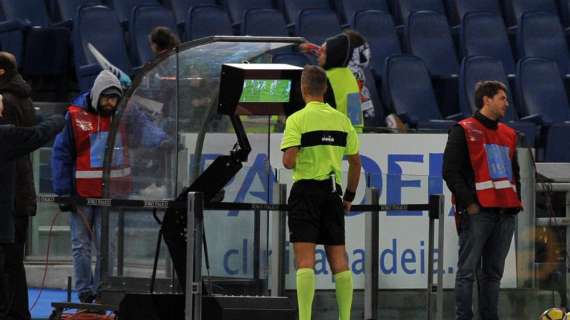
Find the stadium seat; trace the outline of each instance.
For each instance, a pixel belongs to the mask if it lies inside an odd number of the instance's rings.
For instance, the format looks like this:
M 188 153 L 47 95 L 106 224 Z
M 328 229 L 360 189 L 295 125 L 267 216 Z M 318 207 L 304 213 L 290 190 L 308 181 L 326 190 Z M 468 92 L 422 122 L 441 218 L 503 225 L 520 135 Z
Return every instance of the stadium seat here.
M 509 74 L 515 74 L 515 63 L 510 45 L 506 28 L 501 17 L 489 12 L 472 12 L 465 15 L 461 25 L 461 44 L 464 57 L 477 56 L 488 56 L 496 58 L 501 61 L 505 71 Z
M 570 162 L 570 149 L 568 136 L 570 135 L 570 105 L 565 90 L 563 82 L 558 69 L 558 65 L 554 61 L 541 58 L 526 58 L 519 61 L 517 65 L 517 72 L 516 85 L 518 101 L 522 107 L 523 112 L 528 115 L 535 115 L 540 121 L 544 128 L 542 136 L 541 151 L 539 154 L 539 160 L 551 162 Z
M 374 114 L 373 118 L 366 115 L 369 113 L 365 113 L 364 122 L 365 127 L 386 127 L 385 119 L 387 115 L 387 111 L 383 104 L 379 94 L 377 91 L 377 85 L 374 76 L 369 68 L 364 69 L 364 75 L 366 80 L 364 84 L 368 91 L 369 96 L 373 105 Z
M 530 12 L 524 14 L 518 29 L 517 38 L 517 42 L 519 57 L 540 57 L 550 59 L 556 61 L 561 74 L 569 74 L 570 59 L 567 42 L 564 31 L 557 16 L 546 12 Z
M 170 10 L 172 10 L 176 18 L 177 26 L 178 24 L 179 31 L 184 31 L 185 27 L 184 25 L 187 19 L 189 8 L 200 5 L 217 5 L 216 0 L 162 0 L 162 3 L 166 5 Z
M 540 1 L 532 0 L 505 0 L 505 4 L 506 16 L 507 25 L 512 26 L 516 26 L 518 25 L 523 14 L 529 12 L 535 12 L 539 11 L 552 13 L 554 15 L 558 15 L 558 10 L 556 4 L 554 0 L 538 0 Z
M 340 17 L 342 23 L 354 27 L 355 25 L 355 16 L 364 11 L 375 10 L 386 12 L 389 12 L 389 8 L 386 0 L 335 0 L 336 10 Z
M 133 65 L 140 66 L 153 59 L 154 55 L 149 43 L 149 35 L 154 28 L 159 26 L 166 27 L 176 33 L 176 25 L 175 18 L 171 12 L 171 11 L 160 6 L 137 6 L 133 9 L 130 21 L 129 30 L 131 52 Z
M 402 53 L 400 44 L 392 18 L 389 13 L 375 10 L 370 10 L 358 12 L 355 16 L 355 20 L 354 29 L 361 33 L 367 40 L 369 44 L 371 52 L 371 65 L 373 73 L 377 79 L 380 79 L 384 70 L 384 65 L 386 58 L 392 55 L 399 55 Z
M 285 16 L 292 29 L 298 23 L 298 19 L 300 15 L 302 10 L 307 9 L 317 9 L 332 10 L 331 3 L 327 0 L 278 0 L 281 11 L 285 13 Z
M 407 40 L 410 51 L 410 53 L 421 58 L 425 63 L 432 76 L 447 78 L 457 76 L 459 69 L 459 64 L 448 24 L 445 16 L 440 13 L 431 11 L 417 11 L 410 15 L 407 26 Z
M 103 2 L 100 0 L 57 0 L 57 11 L 56 9 L 58 20 L 71 26 L 72 22 L 75 17 L 77 13 L 78 8 L 82 6 L 97 5 L 103 5 Z
M 111 5 L 117 15 L 122 26 L 126 29 L 129 24 L 129 20 L 133 11 L 136 7 L 145 5 L 146 6 L 150 5 L 153 6 L 160 6 L 159 0 L 107 0 Z
M 499 0 L 447 0 L 447 6 L 449 13 L 451 25 L 460 25 L 463 18 L 467 13 L 478 11 L 485 11 L 490 12 L 502 17 L 503 16 Z
M 215 35 L 233 35 L 232 26 L 228 16 L 225 10 L 219 6 L 215 5 L 199 5 L 191 8 L 188 12 L 185 25 L 185 36 L 187 41 Z
M 396 19 L 396 25 L 407 25 L 409 16 L 415 12 L 420 11 L 431 11 L 439 13 L 445 16 L 445 8 L 441 0 L 399 0 L 395 2 L 394 15 Z
M 110 61 L 114 65 L 128 74 L 131 74 L 131 65 L 128 56 L 122 29 L 118 18 L 111 8 L 104 6 L 89 6 L 80 8 L 74 21 L 73 32 L 73 37 L 74 59 L 77 77 L 81 91 L 87 90 L 91 87 L 94 80 L 101 69 L 94 57 L 89 51 L 87 44 L 90 43 Z
M 420 58 L 410 55 L 390 56 L 386 61 L 382 85 L 384 97 L 388 103 L 388 108 L 398 114 L 410 127 L 420 129 L 437 129 L 445 131 L 453 125 L 456 121 L 444 120 L 439 110 L 433 89 L 429 73 L 424 63 Z
M 321 44 L 329 37 L 340 33 L 342 30 L 335 12 L 328 9 L 304 9 L 299 12 L 298 22 L 296 26 L 296 35 L 303 37 L 309 41 L 316 44 Z
M 509 105 L 506 115 L 502 120 L 516 130 L 524 135 L 523 145 L 529 147 L 533 147 L 538 133 L 536 124 L 532 122 L 532 119 L 519 119 L 517 111 L 506 73 L 500 60 L 492 57 L 480 56 L 474 56 L 463 59 L 460 72 L 460 82 L 459 91 L 460 109 L 466 116 L 474 113 L 477 109 L 475 98 L 475 87 L 478 81 L 501 81 L 507 88 L 507 94 Z
M 0 22 L 0 42 L 4 51 L 8 51 L 14 54 L 24 74 L 29 75 L 60 75 L 66 73 L 69 51 L 70 31 L 62 26 L 52 25 L 50 20 L 45 2 L 34 0 L 0 0 L 0 9 L 4 15 L 5 21 Z M 51 53 L 46 56 L 46 52 Z
M 283 15 L 280 11 L 273 9 L 250 9 L 244 12 L 241 28 L 240 35 L 263 36 L 288 36 L 287 24 Z
M 245 1 L 241 0 L 224 0 L 223 2 L 232 23 L 232 25 L 235 31 L 239 32 L 241 28 L 240 26 L 242 19 L 244 15 L 248 10 L 255 9 L 275 9 L 272 0 L 249 0 Z

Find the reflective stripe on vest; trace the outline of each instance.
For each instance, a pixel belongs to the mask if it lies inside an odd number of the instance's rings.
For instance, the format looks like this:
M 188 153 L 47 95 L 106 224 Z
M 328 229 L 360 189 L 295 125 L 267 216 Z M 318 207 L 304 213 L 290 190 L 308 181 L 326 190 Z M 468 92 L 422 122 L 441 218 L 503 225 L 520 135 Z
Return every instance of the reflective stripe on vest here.
M 492 208 L 520 208 L 522 205 L 518 197 L 512 169 L 512 163 L 516 150 L 516 131 L 499 122 L 497 129 L 490 129 L 486 127 L 474 118 L 468 118 L 458 123 L 464 128 L 465 132 L 469 155 L 474 174 L 476 194 L 479 202 L 483 207 Z
M 346 115 L 350 120 L 357 132 L 361 132 L 364 125 L 363 120 L 362 108 L 360 100 L 360 92 L 358 84 L 351 70 L 347 67 L 343 68 L 335 68 L 327 70 L 327 76 L 333 91 L 336 105 L 336 109 Z
M 84 171 L 76 170 L 75 175 L 76 179 L 85 179 L 102 178 L 103 176 L 103 170 Z M 111 170 L 110 174 L 111 178 L 125 177 L 130 176 L 131 172 L 131 168 L 127 166 L 127 168 Z

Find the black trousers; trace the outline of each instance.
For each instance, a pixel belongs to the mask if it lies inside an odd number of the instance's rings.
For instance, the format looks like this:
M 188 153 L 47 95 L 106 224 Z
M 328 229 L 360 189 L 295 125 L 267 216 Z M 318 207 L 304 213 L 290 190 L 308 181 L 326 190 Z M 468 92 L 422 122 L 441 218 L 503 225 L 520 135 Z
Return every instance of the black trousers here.
M 31 320 L 28 303 L 28 288 L 23 260 L 25 255 L 25 245 L 27 233 L 29 217 L 25 216 L 23 217 L 15 217 L 15 243 L 3 245 L 5 261 L 4 266 L 3 278 L 7 280 L 5 286 L 7 286 L 7 308 L 6 319 L 13 320 Z

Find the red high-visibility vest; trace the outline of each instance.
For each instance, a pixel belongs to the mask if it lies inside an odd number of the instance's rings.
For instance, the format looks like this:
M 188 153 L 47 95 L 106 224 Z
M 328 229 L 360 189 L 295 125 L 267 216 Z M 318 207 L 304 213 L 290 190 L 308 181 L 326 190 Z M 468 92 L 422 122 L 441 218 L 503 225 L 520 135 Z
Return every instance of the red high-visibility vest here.
M 502 123 L 498 123 L 497 129 L 489 129 L 482 124 L 476 119 L 471 117 L 460 121 L 459 124 L 463 127 L 465 132 L 469 155 L 474 173 L 476 194 L 479 202 L 483 207 L 510 208 L 521 208 L 522 206 L 517 194 L 516 184 L 512 170 L 512 160 L 516 155 L 516 131 Z
M 75 173 L 75 185 L 77 193 L 83 197 L 101 197 L 103 193 L 103 158 L 111 123 L 111 117 L 102 117 L 97 114 L 91 113 L 77 106 L 69 106 L 68 111 L 73 131 L 76 152 Z M 122 141 L 116 141 L 113 156 L 119 163 L 113 163 L 110 171 L 111 181 L 110 186 L 111 190 L 111 194 L 125 194 L 131 191 L 131 169 L 129 165 L 127 148 L 125 142 L 125 135 L 123 134 L 116 138 Z M 123 148 L 116 148 L 121 145 Z

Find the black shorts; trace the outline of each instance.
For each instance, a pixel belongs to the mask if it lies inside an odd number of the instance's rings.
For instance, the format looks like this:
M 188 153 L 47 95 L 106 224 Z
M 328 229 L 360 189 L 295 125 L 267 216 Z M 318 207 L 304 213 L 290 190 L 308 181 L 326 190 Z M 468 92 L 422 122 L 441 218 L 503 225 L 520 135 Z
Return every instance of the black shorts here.
M 345 245 L 345 214 L 341 197 L 342 193 L 339 185 L 336 185 L 336 189 L 333 193 L 330 180 L 321 181 L 311 180 L 301 180 L 294 183 L 288 201 L 289 210 L 288 213 L 288 224 L 290 236 L 290 242 L 305 242 L 328 245 Z

